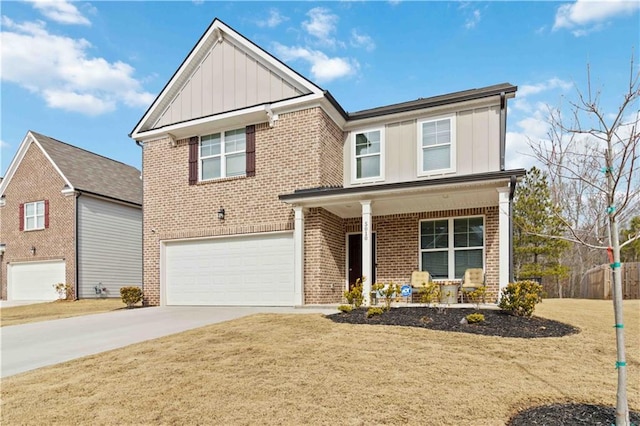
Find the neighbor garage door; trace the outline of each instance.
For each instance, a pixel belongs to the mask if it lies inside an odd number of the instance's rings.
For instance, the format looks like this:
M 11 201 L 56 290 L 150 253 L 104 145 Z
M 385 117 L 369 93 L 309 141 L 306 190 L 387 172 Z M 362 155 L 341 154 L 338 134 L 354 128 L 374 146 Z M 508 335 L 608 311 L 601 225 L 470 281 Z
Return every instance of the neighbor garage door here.
M 58 261 L 14 263 L 8 264 L 8 300 L 54 300 L 58 298 L 58 294 L 54 290 L 53 285 L 59 283 L 65 283 L 65 263 L 62 259 Z
M 176 242 L 165 244 L 165 304 L 170 305 L 213 305 L 294 306 L 294 270 L 293 237 L 291 233 L 286 233 Z

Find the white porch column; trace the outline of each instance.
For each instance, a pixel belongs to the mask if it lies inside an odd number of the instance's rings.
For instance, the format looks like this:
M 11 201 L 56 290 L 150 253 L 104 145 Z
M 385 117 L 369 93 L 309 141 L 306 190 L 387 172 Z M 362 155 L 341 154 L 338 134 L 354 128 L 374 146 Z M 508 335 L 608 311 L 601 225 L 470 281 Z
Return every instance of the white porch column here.
M 294 289 L 294 303 L 296 306 L 300 306 L 304 305 L 304 212 L 302 206 L 294 206 Z
M 371 301 L 372 273 L 373 269 L 372 248 L 371 239 L 372 241 L 372 217 L 371 200 L 361 201 L 362 209 L 362 274 L 366 279 L 363 284 L 364 306 L 370 306 Z
M 499 282 L 499 297 L 501 296 L 503 288 L 507 287 L 509 280 L 510 256 L 510 229 L 509 194 L 510 190 L 508 186 L 503 188 L 498 188 L 499 198 Z

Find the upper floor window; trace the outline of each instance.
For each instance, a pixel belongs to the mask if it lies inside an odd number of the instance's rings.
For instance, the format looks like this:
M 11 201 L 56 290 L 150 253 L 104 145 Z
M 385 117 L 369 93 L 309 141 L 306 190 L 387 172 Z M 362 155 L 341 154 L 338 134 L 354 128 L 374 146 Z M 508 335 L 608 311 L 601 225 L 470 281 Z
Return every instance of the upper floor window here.
M 418 121 L 418 175 L 425 175 L 436 174 L 450 172 L 455 170 L 455 116 L 450 116 L 433 119 Z
M 246 138 L 245 129 L 238 129 L 209 135 L 201 136 L 200 141 L 200 180 L 209 180 L 219 178 L 246 175 Z
M 45 201 L 38 201 L 36 202 L 24 203 L 24 230 L 36 230 L 45 228 Z
M 354 160 L 353 165 L 354 171 L 353 176 L 355 181 L 380 180 L 383 176 L 383 172 L 384 164 L 383 160 L 384 144 L 384 133 L 381 128 L 376 130 L 372 130 L 354 133 L 354 140 L 353 144 L 354 148 Z
M 420 221 L 420 249 L 421 269 L 428 271 L 434 279 L 461 279 L 468 268 L 483 268 L 484 250 L 484 217 L 477 217 L 455 218 L 435 220 Z

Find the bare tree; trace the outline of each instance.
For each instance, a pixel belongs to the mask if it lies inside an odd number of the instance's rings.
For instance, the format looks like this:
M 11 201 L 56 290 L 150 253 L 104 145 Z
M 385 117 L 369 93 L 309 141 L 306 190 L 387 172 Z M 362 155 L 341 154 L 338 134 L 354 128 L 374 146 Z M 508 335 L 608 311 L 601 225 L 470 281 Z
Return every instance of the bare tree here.
M 629 235 L 626 241 L 619 241 L 618 223 L 626 223 L 638 210 L 640 191 L 640 177 L 637 169 L 640 164 L 639 139 L 640 110 L 640 73 L 634 72 L 634 60 L 632 56 L 630 78 L 616 112 L 610 114 L 600 106 L 600 90 L 592 90 L 590 68 L 587 67 L 587 91 L 576 88 L 577 100 L 570 102 L 568 121 L 559 108 L 550 111 L 550 141 L 529 142 L 535 156 L 547 169 L 552 187 L 552 196 L 561 210 L 567 233 L 553 238 L 561 238 L 575 243 L 574 255 L 580 257 L 571 263 L 589 264 L 606 253 L 613 272 L 613 301 L 615 320 L 617 355 L 616 367 L 618 374 L 616 413 L 616 425 L 629 425 L 629 415 L 627 397 L 627 375 L 624 340 L 622 293 L 620 263 L 620 248 L 638 239 L 640 235 Z

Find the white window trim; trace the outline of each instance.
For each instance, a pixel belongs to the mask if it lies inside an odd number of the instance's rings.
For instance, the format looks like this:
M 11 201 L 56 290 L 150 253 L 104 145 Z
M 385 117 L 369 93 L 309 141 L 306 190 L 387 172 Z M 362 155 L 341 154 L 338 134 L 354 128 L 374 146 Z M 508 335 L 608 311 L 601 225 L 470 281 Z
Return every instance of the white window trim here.
M 246 154 L 246 128 L 237 128 L 235 129 L 230 129 L 199 136 L 198 149 L 198 180 L 201 182 L 206 182 L 216 180 L 246 176 L 246 158 L 245 161 L 245 168 L 244 173 L 232 176 L 227 176 L 226 171 L 226 156 L 243 152 Z M 227 132 L 235 131 L 238 130 L 243 130 L 245 133 L 245 151 L 240 151 L 226 152 L 225 137 Z M 201 156 L 202 137 L 205 136 L 215 135 L 216 134 L 220 134 L 220 154 L 208 156 Z M 212 158 L 216 158 L 220 158 L 221 176 L 208 179 L 202 179 L 203 164 L 202 160 Z
M 45 203 L 44 199 L 39 201 L 24 203 L 24 226 L 23 231 L 30 231 L 41 230 L 45 229 Z M 27 217 L 31 217 L 35 219 L 35 224 L 37 225 L 38 220 L 36 219 L 40 216 L 42 217 L 42 227 L 38 227 L 28 228 L 28 222 Z M 27 206 L 32 204 L 34 205 L 34 215 L 30 216 L 27 215 Z M 37 205 L 42 202 L 42 215 L 37 214 Z
M 450 173 L 455 173 L 456 169 L 456 151 L 457 147 L 456 130 L 456 114 L 450 114 L 442 116 L 432 117 L 417 120 L 417 175 L 420 177 L 440 175 Z M 423 170 L 423 158 L 424 152 L 422 144 L 423 134 L 423 124 L 425 123 L 442 120 L 449 119 L 450 121 L 451 136 L 450 149 L 450 167 L 441 169 L 426 171 Z
M 463 216 L 436 218 L 424 219 L 420 220 L 418 226 L 418 246 L 419 270 L 422 271 L 422 252 L 437 252 L 446 250 L 442 248 L 432 249 L 421 249 L 421 222 L 447 220 L 448 222 L 449 235 L 447 251 L 448 255 L 448 278 L 432 278 L 435 280 L 460 281 L 460 278 L 455 278 L 455 253 L 458 249 L 459 251 L 468 250 L 476 250 L 479 248 L 477 247 L 454 248 L 453 228 L 455 219 L 467 219 L 479 217 L 483 217 L 483 236 L 482 255 L 483 263 L 482 267 L 486 272 L 486 234 L 487 224 L 485 215 L 472 215 L 468 216 Z
M 384 181 L 385 171 L 385 126 L 381 127 L 375 127 L 355 130 L 351 132 L 351 171 L 352 183 L 367 183 Z M 357 178 L 356 146 L 356 135 L 362 133 L 372 132 L 375 131 L 380 131 L 380 174 L 379 176 L 364 178 Z

